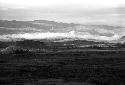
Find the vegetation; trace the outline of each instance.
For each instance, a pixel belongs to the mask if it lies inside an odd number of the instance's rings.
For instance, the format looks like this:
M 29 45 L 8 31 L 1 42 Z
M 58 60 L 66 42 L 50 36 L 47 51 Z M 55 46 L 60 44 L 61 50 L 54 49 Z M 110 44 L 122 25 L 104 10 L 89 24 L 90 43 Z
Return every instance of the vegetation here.
M 17 83 L 27 84 L 25 85 L 32 83 L 35 85 L 43 85 L 43 83 L 47 83 L 45 85 L 48 83 L 52 83 L 48 85 L 61 85 L 58 83 L 64 83 L 67 85 L 91 85 L 91 84 L 95 85 L 123 85 L 125 84 L 124 80 L 125 78 L 124 73 L 125 75 L 125 59 L 124 55 L 125 53 L 124 51 L 120 51 L 114 52 L 115 51 L 96 52 L 98 51 L 90 52 L 61 52 L 41 53 L 37 53 L 19 50 L 17 50 L 13 52 L 15 53 L 9 54 L 1 54 L 0 56 L 1 69 L 2 71 L 0 72 L 2 80 L 2 83 L 10 84 L 19 84 Z M 78 84 L 71 84 L 69 83 L 74 82 Z M 58 84 L 56 83 L 54 84 L 55 80 L 56 82 L 57 80 Z M 85 84 L 86 83 L 92 83 L 90 84 Z M 6 81 L 7 79 L 7 83 Z
M 88 42 L 83 41 L 79 41 L 58 42 L 39 41 L 25 40 L 24 41 L 8 42 L 0 42 L 1 46 L 0 59 L 0 66 L 1 72 L 0 70 L 1 83 L 4 84 L 13 84 L 18 85 L 16 84 L 31 85 L 124 85 L 125 83 L 125 55 L 125 51 L 123 50 L 119 50 L 113 51 L 108 47 L 107 49 L 103 47 L 100 47 L 96 46 L 99 48 L 93 47 L 78 47 L 81 45 L 90 45 L 94 43 L 87 41 Z M 122 48 L 123 49 L 125 47 L 123 46 L 120 47 L 120 44 L 118 44 L 120 49 Z M 87 50 L 89 49 L 94 49 L 93 51 Z M 73 44 L 75 43 L 75 46 L 70 45 Z M 108 43 L 104 43 L 102 44 L 106 44 Z M 99 42 L 96 43 L 100 44 Z M 106 50 L 110 49 L 109 51 Z

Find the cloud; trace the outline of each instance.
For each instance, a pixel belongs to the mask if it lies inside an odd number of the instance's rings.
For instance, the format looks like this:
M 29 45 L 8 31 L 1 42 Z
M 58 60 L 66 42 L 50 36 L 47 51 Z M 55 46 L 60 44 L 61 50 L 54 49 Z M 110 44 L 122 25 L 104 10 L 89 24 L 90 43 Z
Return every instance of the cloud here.
M 77 38 L 82 39 L 86 39 L 84 40 L 91 39 L 100 40 L 104 41 L 102 40 L 106 41 L 104 40 L 109 41 L 116 40 L 120 38 L 118 34 L 114 34 L 114 35 L 109 37 L 107 36 L 98 35 L 94 35 L 88 32 L 82 32 L 82 33 L 74 31 L 69 31 L 71 32 L 62 32 L 64 33 L 56 32 L 46 32 L 42 33 L 40 32 L 30 33 L 16 34 L 8 35 L 10 34 L 6 35 L 2 35 L 0 38 L 3 39 L 23 39 L 21 38 L 26 39 L 61 39 L 66 38 L 79 39 Z
M 0 0 L 0 3 L 6 5 L 6 6 L 8 5 L 12 5 L 16 7 L 14 8 L 18 7 L 22 7 L 21 6 L 26 8 L 29 7 L 38 7 L 53 6 L 58 6 L 63 5 L 63 6 L 68 5 L 72 5 L 76 6 L 75 5 L 79 6 L 81 5 L 84 9 L 84 7 L 89 9 L 89 8 L 93 9 L 94 8 L 98 9 L 99 8 L 115 7 L 123 4 L 124 6 L 125 2 L 124 0 Z

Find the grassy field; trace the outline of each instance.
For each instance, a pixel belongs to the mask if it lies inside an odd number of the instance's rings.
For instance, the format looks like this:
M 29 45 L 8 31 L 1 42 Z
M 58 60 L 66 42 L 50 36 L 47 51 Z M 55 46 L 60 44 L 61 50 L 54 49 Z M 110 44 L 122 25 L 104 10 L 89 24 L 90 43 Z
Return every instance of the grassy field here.
M 77 52 L 72 51 L 68 51 L 66 52 L 60 52 L 36 53 L 28 52 L 23 53 L 3 54 L 0 55 L 0 80 L 2 84 L 13 85 L 19 85 L 17 84 L 26 85 L 124 85 L 125 83 L 125 51 L 75 51 Z

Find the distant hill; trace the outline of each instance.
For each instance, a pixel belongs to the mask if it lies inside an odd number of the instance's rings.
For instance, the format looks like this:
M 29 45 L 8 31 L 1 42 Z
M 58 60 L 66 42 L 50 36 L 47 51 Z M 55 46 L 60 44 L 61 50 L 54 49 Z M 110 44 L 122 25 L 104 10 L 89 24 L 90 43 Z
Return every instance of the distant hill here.
M 85 25 L 81 24 L 69 23 L 58 22 L 45 20 L 41 20 L 27 21 L 18 21 L 14 20 L 10 21 L 6 20 L 0 20 L 0 33 L 15 33 L 19 32 L 23 30 L 23 32 L 26 32 L 26 30 L 33 32 L 31 31 L 54 31 L 52 32 L 58 31 L 56 32 L 65 31 L 70 31 L 76 29 L 78 31 L 82 31 L 80 32 L 85 31 L 80 28 L 90 28 L 93 30 L 90 30 L 92 31 L 88 30 L 93 34 L 94 33 L 98 33 L 94 30 L 93 29 L 94 29 L 99 28 L 111 30 L 114 29 L 121 28 L 123 27 L 117 26 L 101 25 Z
M 68 28 L 71 28 L 77 25 L 78 24 L 68 23 L 57 22 L 45 20 L 41 20 L 27 21 L 18 21 L 14 20 L 10 21 L 6 20 L 0 20 L 0 35 L 11 34 L 25 33 L 28 32 L 28 33 L 33 32 L 49 32 L 47 31 L 52 32 L 50 31 L 54 32 L 59 31 L 61 28 L 61 32 L 63 30 L 65 31 L 70 29 Z
M 47 29 L 51 29 L 52 27 L 57 28 L 70 27 L 77 25 L 72 23 L 67 23 L 57 22 L 45 20 L 41 20 L 27 21 L 18 21 L 14 20 L 10 21 L 6 20 L 0 20 L 0 27 L 13 28 L 25 28 L 29 27 L 32 28 L 36 28 L 41 29 L 42 28 Z
M 101 25 L 87 25 L 81 24 L 67 23 L 59 22 L 44 20 L 25 21 L 18 21 L 14 20 L 10 21 L 6 20 L 0 20 L 0 35 L 8 35 L 6 36 L 0 36 L 1 41 L 5 39 L 10 39 L 14 38 L 10 35 L 12 34 L 17 34 L 18 37 L 18 34 L 22 34 L 20 35 L 27 33 L 28 35 L 28 33 L 32 36 L 32 34 L 35 33 L 42 33 L 40 34 L 46 33 L 48 34 L 48 32 L 52 34 L 53 36 L 49 35 L 48 36 L 47 38 L 53 38 L 54 35 L 54 39 L 55 38 L 63 38 L 65 37 L 66 38 L 72 38 L 70 37 L 75 36 L 75 38 L 81 38 L 87 40 L 96 41 L 105 42 L 103 41 L 111 42 L 109 41 L 117 42 L 116 38 L 118 38 L 116 37 L 120 35 L 118 34 L 117 36 L 117 29 L 123 29 L 123 27 L 117 26 Z M 40 36 L 39 39 L 43 39 L 42 37 L 46 38 L 46 34 L 42 35 L 41 34 L 41 38 Z M 123 40 L 122 38 L 117 41 L 119 42 L 124 42 L 124 38 Z M 59 36 L 60 36 L 60 34 L 57 34 L 60 33 L 65 33 L 67 34 L 62 34 L 63 37 L 58 37 Z M 22 36 L 18 38 L 24 38 L 28 39 L 30 38 L 22 37 Z M 38 34 L 34 34 L 33 36 L 35 36 Z M 37 39 L 38 38 L 36 37 L 32 39 L 36 39 L 35 38 Z M 53 33 L 57 33 L 56 35 Z M 115 33 L 114 31 L 115 29 Z M 15 36 L 17 35 L 13 35 Z M 67 35 L 66 36 L 66 37 L 64 36 Z

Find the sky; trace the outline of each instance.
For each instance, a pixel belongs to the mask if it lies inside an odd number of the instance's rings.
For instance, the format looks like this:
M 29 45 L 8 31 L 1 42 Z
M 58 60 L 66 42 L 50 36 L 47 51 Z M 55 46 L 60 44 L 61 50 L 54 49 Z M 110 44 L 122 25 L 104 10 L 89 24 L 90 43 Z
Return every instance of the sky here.
M 122 26 L 122 28 L 113 29 L 111 32 L 111 35 L 113 32 L 113 36 L 112 37 L 102 36 L 94 36 L 90 34 L 87 34 L 87 35 L 84 33 L 81 35 L 85 35 L 81 38 L 88 38 L 97 39 L 102 40 L 100 39 L 107 40 L 117 39 L 120 37 L 125 34 L 125 0 L 0 0 L 0 19 L 5 20 L 48 20 L 60 22 L 74 23 L 87 24 L 95 24 L 93 25 L 101 24 L 105 25 Z M 53 37 L 57 36 L 62 37 L 67 36 L 65 37 L 69 36 L 73 37 L 76 36 L 77 34 L 72 33 L 68 32 L 70 33 L 65 33 L 57 34 L 59 33 L 51 34 L 52 33 L 44 34 L 45 33 L 41 34 L 41 32 L 38 36 L 38 33 L 34 34 L 27 34 L 21 35 L 23 34 L 16 35 L 12 35 L 12 37 L 16 37 L 31 38 L 41 38 L 40 36 L 43 36 L 42 38 L 47 35 L 48 35 L 47 39 L 49 37 Z M 110 33 L 110 31 L 105 29 L 104 30 L 99 28 L 99 29 L 96 30 L 97 31 L 103 34 L 103 32 Z M 91 30 L 88 33 L 93 30 L 91 29 L 93 28 L 88 28 Z M 80 38 L 81 36 L 79 33 L 78 35 Z M 95 31 L 95 27 L 94 29 Z
M 82 5 L 83 7 L 87 7 L 89 9 L 94 9 L 94 8 L 98 9 L 100 7 L 102 8 L 115 7 L 119 5 L 124 5 L 125 1 L 123 0 L 0 0 L 0 3 L 4 5 L 9 8 L 25 8 L 34 7 L 38 7 L 53 6 L 68 5 L 78 5 L 76 6 Z M 9 6 L 9 5 L 14 5 L 10 7 Z
M 0 19 L 14 20 L 30 20 L 39 19 L 52 20 L 56 21 L 65 22 L 84 23 L 102 24 L 124 25 L 125 23 L 125 18 L 124 20 L 125 14 L 125 0 L 0 0 Z

